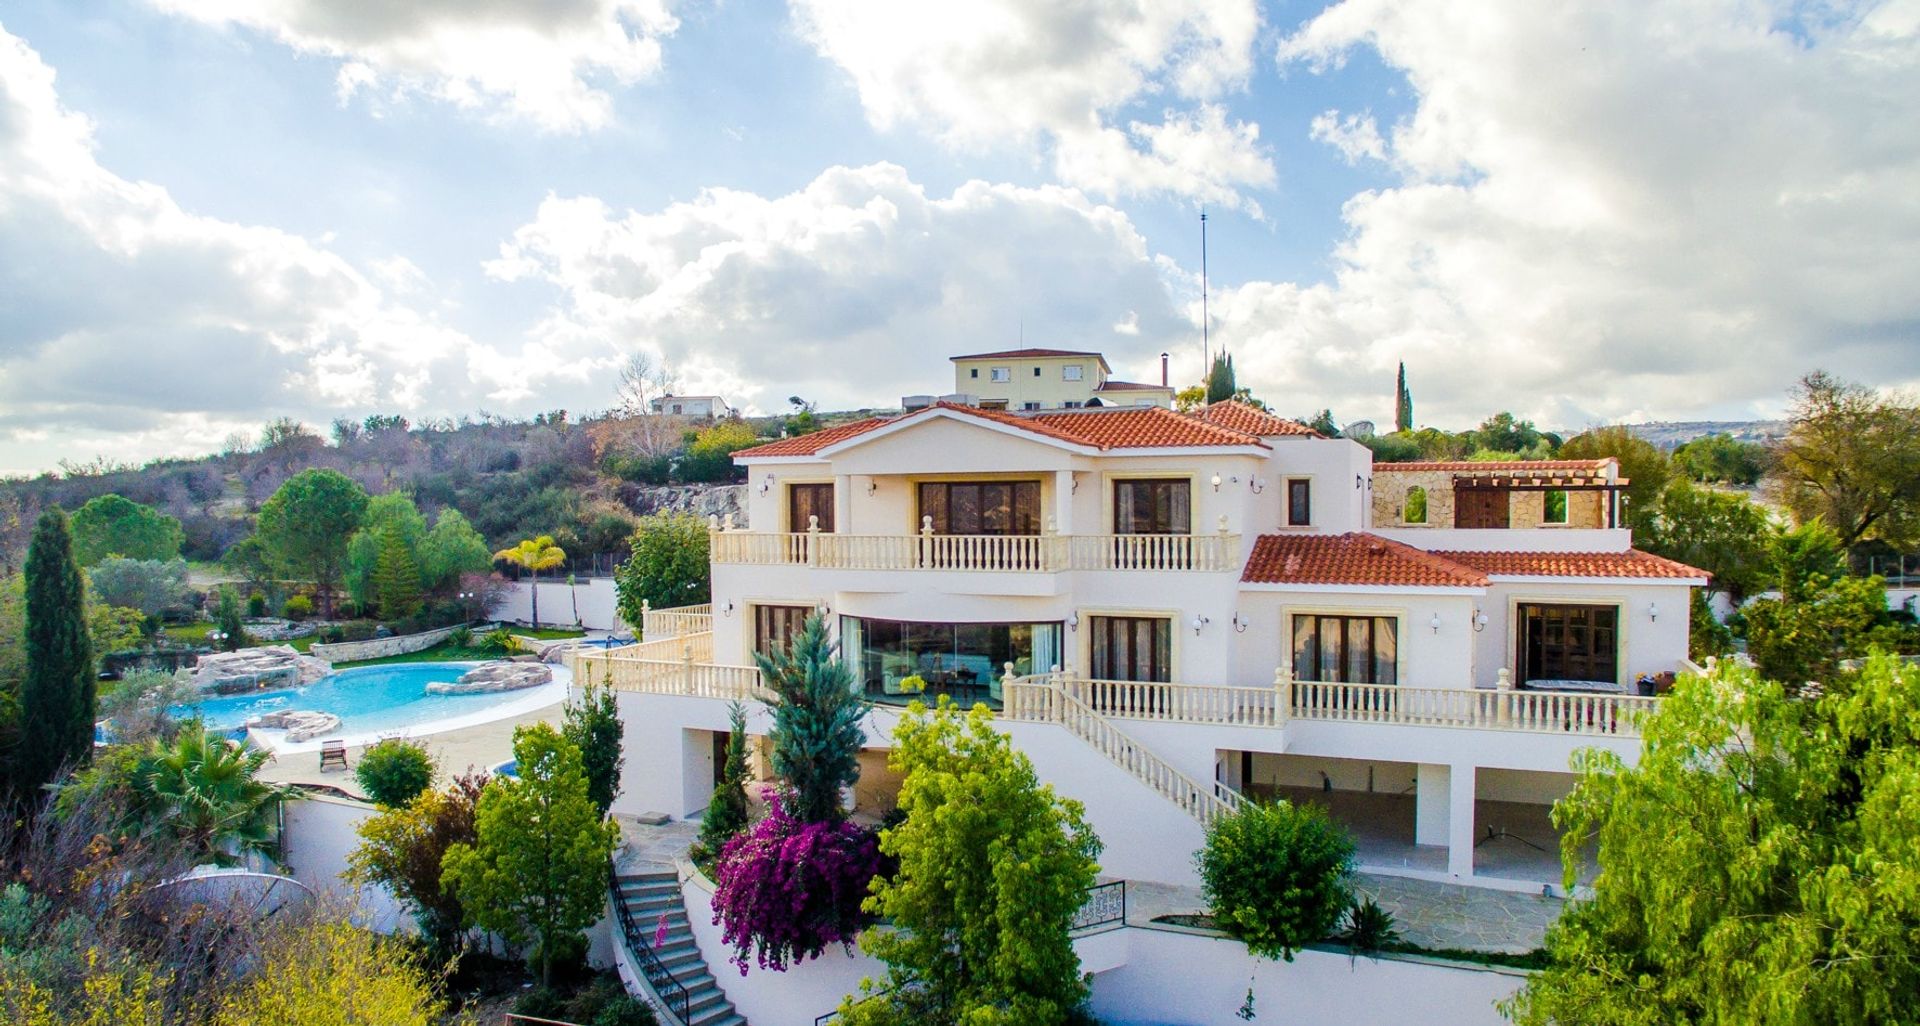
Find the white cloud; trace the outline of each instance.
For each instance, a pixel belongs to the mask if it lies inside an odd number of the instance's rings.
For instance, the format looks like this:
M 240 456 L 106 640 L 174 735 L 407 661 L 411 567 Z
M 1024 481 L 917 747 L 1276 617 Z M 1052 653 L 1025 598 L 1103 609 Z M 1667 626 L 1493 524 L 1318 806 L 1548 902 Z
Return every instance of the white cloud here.
M 1324 118 L 1315 133 L 1347 154 L 1383 158 L 1401 181 L 1351 198 L 1343 210 L 1350 234 L 1332 253 L 1333 281 L 1308 288 L 1260 281 L 1218 293 L 1216 336 L 1235 344 L 1242 377 L 1284 397 L 1289 410 L 1331 405 L 1344 417 L 1387 415 L 1395 362 L 1407 359 L 1422 421 L 1463 424 L 1503 405 L 1575 428 L 1565 420 L 1774 411 L 1793 378 L 1816 364 L 1876 385 L 1920 381 L 1920 117 L 1920 32 L 1912 3 L 1849 8 L 1821 24 L 1784 24 L 1772 8 L 1731 0 L 1617 0 L 1582 6 L 1515 0 L 1444 6 L 1413 0 L 1348 0 L 1311 21 L 1280 46 L 1281 61 L 1328 68 L 1362 46 L 1408 77 L 1417 105 L 1374 147 L 1366 120 Z
M 641 345 L 661 355 L 691 390 L 717 390 L 737 401 L 775 410 L 796 393 L 830 408 L 890 403 L 902 394 L 947 390 L 948 355 L 1012 345 L 1023 331 L 1028 344 L 1109 348 L 1119 371 L 1145 374 L 1165 339 L 1191 330 L 1171 300 L 1160 268 L 1126 215 L 1069 190 L 968 182 L 946 197 L 931 197 L 897 165 L 830 168 L 798 192 L 776 197 L 715 188 L 654 213 L 616 213 L 598 199 L 549 197 L 487 268 L 497 279 L 546 281 L 563 295 L 537 335 L 553 353 L 580 352 L 614 343 Z M 514 374 L 503 370 L 498 385 L 510 389 Z
M 665 0 L 546 0 L 540 3 L 478 2 L 467 0 L 147 0 L 163 10 L 215 26 L 235 25 L 263 32 L 300 51 L 340 59 L 336 89 L 342 101 L 386 87 L 395 97 L 419 93 L 468 109 L 499 110 L 553 132 L 575 132 L 603 127 L 612 116 L 612 100 L 599 84 L 607 80 L 626 85 L 655 73 L 661 65 L 661 40 L 679 27 Z
M 1098 5 L 1062 0 L 1011 0 L 941 5 L 902 4 L 886 0 L 791 0 L 801 34 L 820 52 L 851 75 L 869 119 L 878 127 L 912 126 L 928 130 L 959 151 L 977 151 L 1009 144 L 1048 148 L 1059 181 L 1110 197 L 1163 193 L 1224 205 L 1240 205 L 1246 189 L 1271 187 L 1276 174 L 1254 123 L 1228 119 L 1216 100 L 1244 86 L 1253 69 L 1253 45 L 1261 20 L 1254 0 L 1136 0 Z M 1127 113 L 1142 104 L 1168 108 L 1157 124 Z
M 1310 125 L 1310 138 L 1330 144 L 1340 151 L 1348 164 L 1356 164 L 1363 158 L 1379 161 L 1386 161 L 1386 144 L 1371 113 L 1352 114 L 1342 117 L 1337 110 L 1329 110 L 1314 118 Z
M 96 453 L 133 457 L 209 449 L 238 423 L 257 423 L 281 412 L 323 417 L 331 409 L 399 401 L 435 370 L 457 383 L 465 376 L 466 337 L 391 299 L 353 265 L 314 242 L 270 228 L 232 223 L 184 211 L 161 186 L 121 178 L 97 163 L 89 120 L 61 106 L 50 67 L 24 42 L 0 30 L 0 307 L 8 312 L 0 321 L 0 469 L 24 469 Z

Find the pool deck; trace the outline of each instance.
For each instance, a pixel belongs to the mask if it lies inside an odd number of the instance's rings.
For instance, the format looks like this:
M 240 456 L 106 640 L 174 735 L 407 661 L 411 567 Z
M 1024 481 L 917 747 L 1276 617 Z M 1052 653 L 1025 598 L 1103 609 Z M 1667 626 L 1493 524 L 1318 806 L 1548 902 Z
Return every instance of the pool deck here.
M 416 737 L 438 761 L 439 769 L 438 784 L 443 784 L 469 769 L 486 770 L 512 758 L 512 738 L 515 727 L 540 722 L 559 724 L 565 702 L 558 702 L 508 718 Z M 318 751 L 282 752 L 262 768 L 260 776 L 277 782 L 321 785 L 339 788 L 357 797 L 364 797 L 352 771 L 320 771 Z M 366 745 L 354 745 L 347 749 L 349 766 L 357 767 Z

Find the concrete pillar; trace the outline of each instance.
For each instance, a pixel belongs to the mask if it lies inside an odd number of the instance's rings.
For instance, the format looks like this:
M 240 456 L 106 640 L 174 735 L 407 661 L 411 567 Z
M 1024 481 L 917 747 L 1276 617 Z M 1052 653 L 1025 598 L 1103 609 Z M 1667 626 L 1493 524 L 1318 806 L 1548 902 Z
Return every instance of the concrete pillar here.
M 1430 764 L 1418 764 L 1416 778 L 1416 808 L 1415 843 L 1419 845 L 1444 846 L 1449 843 L 1450 803 L 1450 774 L 1448 765 Z
M 1476 767 L 1470 764 L 1450 767 L 1450 786 L 1448 844 L 1449 849 L 1448 874 L 1458 877 L 1469 877 L 1473 875 L 1473 857 L 1476 838 L 1475 825 Z
M 834 522 L 833 529 L 835 533 L 854 533 L 852 509 L 854 483 L 852 475 L 836 475 L 834 481 Z M 805 525 L 798 525 L 793 530 L 803 530 Z
M 1072 515 L 1073 493 L 1073 472 L 1069 470 L 1056 470 L 1054 474 L 1053 490 L 1054 494 L 1054 510 L 1052 516 L 1055 531 L 1062 535 L 1071 535 L 1076 533 Z M 1100 533 L 1092 528 L 1088 528 L 1085 533 Z

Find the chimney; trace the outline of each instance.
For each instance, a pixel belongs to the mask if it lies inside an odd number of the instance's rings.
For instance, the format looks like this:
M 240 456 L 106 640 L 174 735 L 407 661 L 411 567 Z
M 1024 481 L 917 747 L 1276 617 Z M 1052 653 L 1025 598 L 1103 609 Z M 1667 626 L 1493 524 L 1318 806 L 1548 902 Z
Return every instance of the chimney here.
M 1169 382 L 1168 363 L 1170 355 L 1166 352 L 1161 353 L 1161 361 L 1162 379 L 1161 383 L 1162 387 L 1167 387 Z

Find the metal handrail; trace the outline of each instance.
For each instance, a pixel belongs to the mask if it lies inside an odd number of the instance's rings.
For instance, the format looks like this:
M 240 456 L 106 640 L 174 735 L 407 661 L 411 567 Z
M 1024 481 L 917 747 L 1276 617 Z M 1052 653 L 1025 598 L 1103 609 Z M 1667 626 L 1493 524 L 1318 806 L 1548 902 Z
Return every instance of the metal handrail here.
M 690 1026 L 690 993 L 664 965 L 647 941 L 643 928 L 637 923 L 622 894 L 617 870 L 609 870 L 609 892 L 629 951 L 635 958 L 643 975 L 659 1000 L 668 1006 L 666 1011 L 676 1016 L 683 1026 Z

